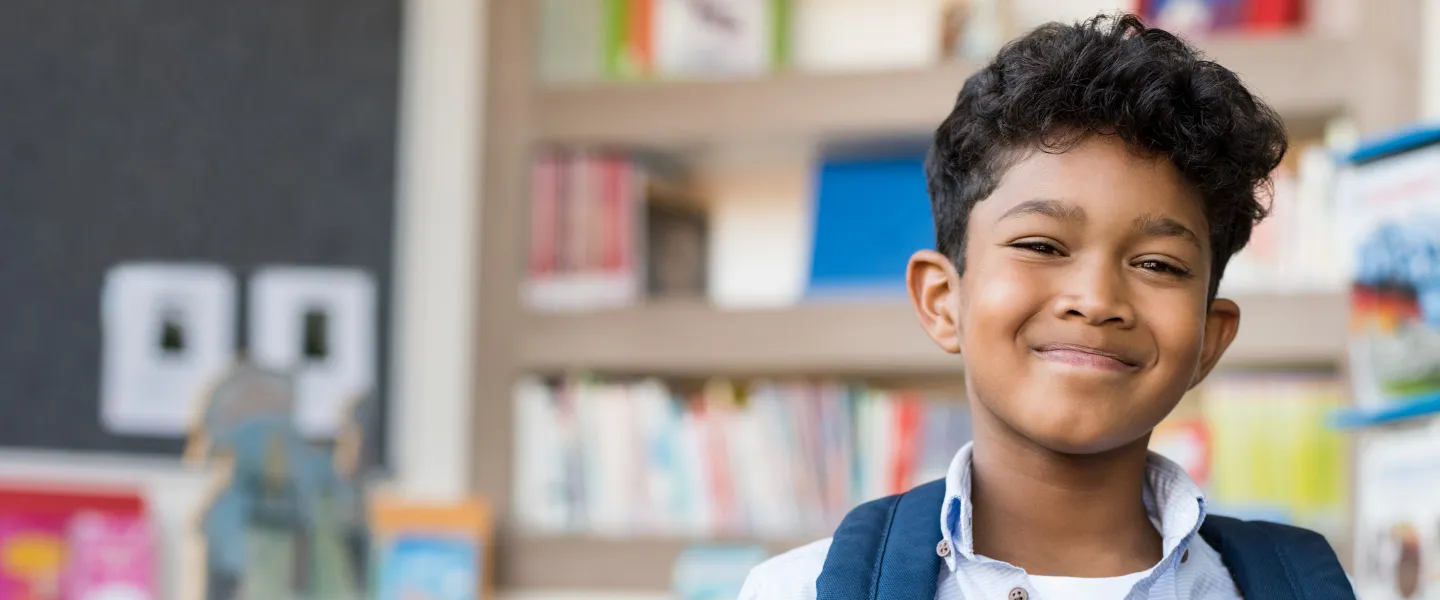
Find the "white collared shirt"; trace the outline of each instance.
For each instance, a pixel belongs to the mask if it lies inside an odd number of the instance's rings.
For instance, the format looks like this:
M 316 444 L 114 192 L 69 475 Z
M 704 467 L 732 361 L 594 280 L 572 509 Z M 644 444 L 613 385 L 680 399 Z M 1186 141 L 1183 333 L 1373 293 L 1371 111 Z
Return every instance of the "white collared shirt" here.
M 1178 465 L 1152 452 L 1149 458 L 1143 499 L 1151 519 L 1162 536 L 1163 555 L 1159 563 L 1143 573 L 1100 580 L 1076 581 L 1069 578 L 1031 576 L 1019 567 L 973 553 L 970 494 L 971 448 L 968 444 L 957 452 L 946 474 L 946 500 L 939 514 L 944 560 L 938 576 L 936 600 L 1003 600 L 1017 596 L 1014 590 L 1021 589 L 1028 600 L 1226 600 L 1242 598 L 1218 553 L 1197 534 L 1206 513 L 1203 493 Z M 828 538 L 782 554 L 755 568 L 748 577 L 739 600 L 815 600 L 815 584 L 831 544 Z M 1067 588 L 1071 591 L 1062 598 L 1047 597 L 1044 592 Z

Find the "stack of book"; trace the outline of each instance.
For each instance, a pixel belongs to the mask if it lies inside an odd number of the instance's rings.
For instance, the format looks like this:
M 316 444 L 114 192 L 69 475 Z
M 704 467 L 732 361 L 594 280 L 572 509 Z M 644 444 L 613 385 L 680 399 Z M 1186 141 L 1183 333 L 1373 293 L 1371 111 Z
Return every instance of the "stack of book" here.
M 537 532 L 618 536 L 635 535 L 701 537 L 792 538 L 822 535 L 832 530 L 847 511 L 863 501 L 907 490 L 917 483 L 943 477 L 955 452 L 971 438 L 967 405 L 951 396 L 832 383 L 762 381 L 744 387 L 719 379 L 686 394 L 655 380 L 604 382 L 579 379 L 548 383 L 533 379 L 520 383 L 516 391 L 518 440 L 516 502 L 523 524 Z
M 1300 374 L 1237 374 L 1213 377 L 1155 430 L 1150 448 L 1180 463 L 1206 491 L 1211 513 L 1297 524 L 1334 536 L 1345 535 L 1348 511 L 1349 474 L 1346 443 L 1342 433 L 1330 426 L 1329 417 L 1347 402 L 1343 384 L 1337 377 Z
M 752 77 L 789 69 L 808 71 L 850 71 L 925 67 L 950 58 L 981 59 L 994 53 L 1006 36 L 1009 0 L 834 0 L 812 1 L 780 0 L 541 0 L 539 15 L 539 79 L 550 83 L 587 82 L 607 80 L 686 79 Z
M 790 0 L 541 0 L 540 5 L 540 77 L 547 81 L 588 81 L 606 79 L 638 79 L 679 77 L 757 75 L 783 66 L 788 55 Z
M 642 161 L 629 154 L 579 150 L 547 152 L 536 159 L 532 168 L 532 196 L 527 277 L 521 294 L 527 306 L 540 310 L 570 310 L 615 308 L 634 304 L 646 297 L 704 297 L 706 280 L 707 233 L 704 212 L 687 198 L 682 184 L 671 183 L 656 161 Z
M 1285 161 L 1272 175 L 1273 187 L 1261 197 L 1270 210 L 1269 216 L 1255 227 L 1249 244 L 1229 262 L 1221 289 L 1228 292 L 1254 292 L 1340 290 L 1345 287 L 1346 271 L 1335 227 L 1337 215 L 1335 195 L 1338 161 L 1336 154 L 1320 143 L 1295 142 Z

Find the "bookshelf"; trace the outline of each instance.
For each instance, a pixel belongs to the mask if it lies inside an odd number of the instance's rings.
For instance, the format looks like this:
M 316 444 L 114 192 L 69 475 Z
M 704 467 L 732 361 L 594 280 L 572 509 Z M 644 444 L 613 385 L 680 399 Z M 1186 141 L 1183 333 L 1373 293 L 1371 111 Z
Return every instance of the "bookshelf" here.
M 521 374 L 586 369 L 618 373 L 680 376 L 813 374 L 820 375 L 946 375 L 956 363 L 926 340 L 904 300 L 813 303 L 784 309 L 732 311 L 701 304 L 657 304 L 585 314 L 536 314 L 519 303 L 528 215 L 529 157 L 540 144 L 589 143 L 672 151 L 770 141 L 816 143 L 922 137 L 937 124 L 975 64 L 959 62 L 898 72 L 786 74 L 746 80 L 539 85 L 534 82 L 536 2 L 489 2 L 486 19 L 483 125 L 479 132 L 483 176 L 475 259 L 478 303 L 473 314 L 472 490 L 492 500 L 499 522 L 496 584 L 504 591 L 548 589 L 666 590 L 673 558 L 693 540 L 660 538 L 606 539 L 583 536 L 536 536 L 517 531 L 510 516 L 515 436 L 511 386 Z M 1213 58 L 1236 71 L 1296 128 L 1339 115 L 1349 115 L 1363 134 L 1408 123 L 1417 113 L 1416 65 L 1419 0 L 1400 0 L 1357 7 L 1355 31 L 1339 38 L 1306 31 L 1250 38 L 1220 37 L 1198 41 Z M 1344 358 L 1346 302 L 1342 293 L 1240 294 L 1244 322 L 1223 368 L 1299 367 L 1339 370 Z M 792 548 L 810 540 L 764 542 L 771 551 Z
M 536 92 L 535 139 L 545 142 L 665 146 L 763 137 L 826 141 L 883 136 L 928 135 L 947 113 L 964 80 L 982 66 L 977 63 L 958 61 L 934 67 L 891 72 L 812 74 L 785 73 L 762 79 L 668 82 L 627 82 L 541 86 Z M 1236 72 L 1293 123 L 1303 125 L 1344 111 L 1353 93 L 1350 69 L 1344 68 L 1352 58 L 1343 39 L 1297 33 L 1255 37 L 1223 36 L 1200 42 L 1207 54 Z M 708 116 L 702 121 L 693 118 L 697 113 Z
M 670 566 L 684 548 L 701 540 L 681 538 L 617 538 L 542 536 L 530 536 L 502 541 L 506 550 L 497 557 L 498 577 L 509 586 L 519 588 L 637 590 L 665 590 L 669 588 Z M 771 553 L 780 553 L 825 537 L 818 534 L 814 539 L 775 540 L 758 543 Z M 754 540 L 723 540 L 704 540 L 721 544 L 728 542 L 755 544 Z
M 959 358 L 940 351 L 924 334 L 907 300 L 807 303 L 792 308 L 757 310 L 721 310 L 702 304 L 666 304 L 583 314 L 528 314 L 518 349 L 526 371 L 550 373 L 575 369 L 675 376 L 816 374 L 959 376 Z M 1344 357 L 1346 339 L 1342 327 L 1315 327 L 1319 323 L 1344 323 L 1347 317 L 1346 297 L 1339 293 L 1312 292 L 1288 294 L 1250 294 L 1233 297 L 1242 307 L 1242 330 L 1221 365 L 1228 368 L 1296 367 L 1334 368 Z

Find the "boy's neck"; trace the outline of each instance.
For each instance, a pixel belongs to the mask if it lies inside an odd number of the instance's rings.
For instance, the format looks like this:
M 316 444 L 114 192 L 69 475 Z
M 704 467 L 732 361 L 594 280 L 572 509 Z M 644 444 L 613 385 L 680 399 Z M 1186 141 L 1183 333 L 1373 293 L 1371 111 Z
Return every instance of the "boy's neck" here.
M 972 455 L 971 494 L 972 505 L 972 540 L 976 554 L 1022 567 L 1030 574 L 1078 577 L 1113 577 L 1143 571 L 1156 565 L 1162 556 L 1162 538 L 1149 519 L 1143 500 L 1148 437 L 1100 455 L 1067 455 L 1045 449 L 1011 432 L 1002 433 L 989 426 L 1005 427 L 989 415 L 976 415 L 976 437 Z

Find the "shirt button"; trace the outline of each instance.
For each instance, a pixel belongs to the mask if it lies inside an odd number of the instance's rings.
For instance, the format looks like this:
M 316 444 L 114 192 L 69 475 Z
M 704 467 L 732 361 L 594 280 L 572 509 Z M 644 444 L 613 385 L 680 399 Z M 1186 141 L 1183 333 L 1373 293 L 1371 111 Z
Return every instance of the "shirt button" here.
M 1180 562 L 1182 563 L 1182 564 L 1187 562 L 1188 560 L 1188 550 L 1186 550 L 1182 555 Z
M 1016 587 L 1009 591 L 1008 600 L 1028 600 L 1028 592 L 1024 588 Z
M 936 548 L 937 555 L 943 558 L 948 557 L 951 553 L 951 545 L 948 540 L 942 539 L 938 544 Z

